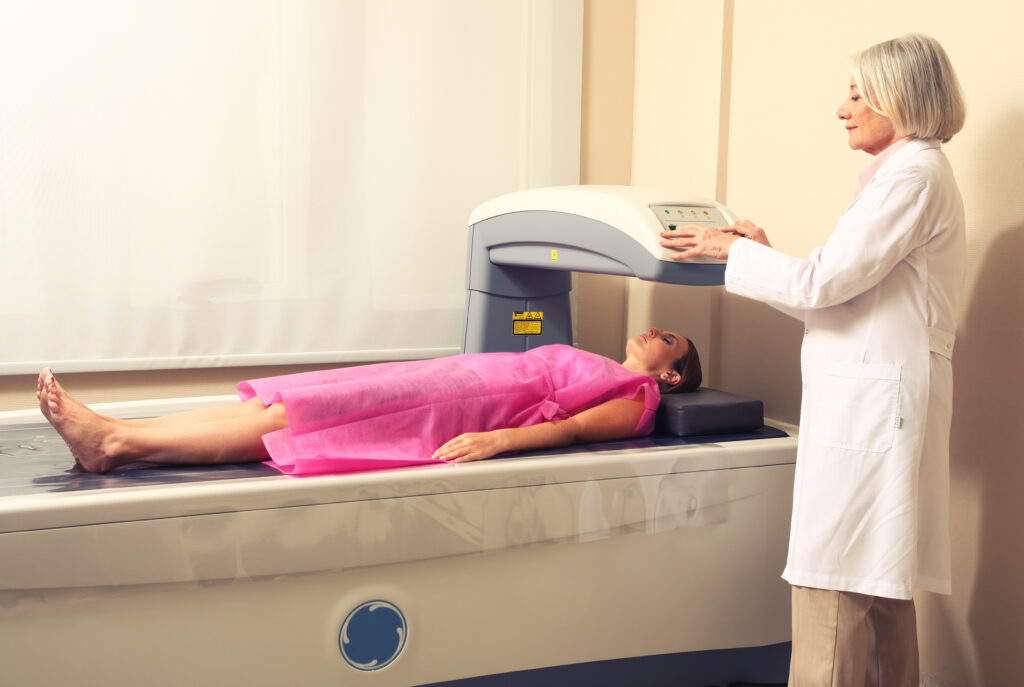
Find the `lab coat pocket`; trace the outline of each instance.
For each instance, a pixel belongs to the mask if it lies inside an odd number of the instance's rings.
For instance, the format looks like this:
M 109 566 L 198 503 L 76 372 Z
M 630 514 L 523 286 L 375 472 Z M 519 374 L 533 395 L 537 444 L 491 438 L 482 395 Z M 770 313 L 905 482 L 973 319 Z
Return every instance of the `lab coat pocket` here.
M 896 364 L 838 363 L 825 363 L 808 388 L 810 414 L 808 428 L 814 440 L 825 445 L 858 452 L 885 453 L 892 447 L 895 431 L 901 423 L 899 412 L 899 398 L 902 374 L 901 366 Z

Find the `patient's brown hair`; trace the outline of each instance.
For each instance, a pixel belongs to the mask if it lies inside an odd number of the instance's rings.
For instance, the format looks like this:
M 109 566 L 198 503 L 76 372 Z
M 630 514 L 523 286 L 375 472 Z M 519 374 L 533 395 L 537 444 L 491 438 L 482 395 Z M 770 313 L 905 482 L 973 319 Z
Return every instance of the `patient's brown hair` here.
M 659 384 L 662 393 L 681 393 L 696 390 L 702 382 L 702 370 L 698 352 L 692 340 L 686 338 L 689 347 L 687 353 L 673 361 L 673 368 L 680 374 L 680 381 L 673 386 Z

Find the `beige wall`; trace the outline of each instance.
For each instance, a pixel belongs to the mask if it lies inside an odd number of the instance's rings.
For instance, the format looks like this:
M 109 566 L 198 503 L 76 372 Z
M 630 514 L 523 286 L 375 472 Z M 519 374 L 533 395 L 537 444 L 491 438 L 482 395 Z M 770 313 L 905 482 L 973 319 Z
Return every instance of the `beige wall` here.
M 635 30 L 635 7 L 633 2 L 617 0 L 590 0 L 585 4 L 584 21 L 582 110 L 581 117 L 581 184 L 629 185 L 631 180 Z M 579 274 L 575 290 L 579 316 L 577 320 L 577 341 L 582 348 L 619 360 L 624 357 L 624 342 L 626 338 L 627 286 L 624 278 L 604 275 Z
M 799 256 L 823 242 L 851 198 L 857 168 L 869 158 L 847 150 L 844 131 L 834 114 L 847 89 L 850 55 L 861 47 L 913 30 L 932 34 L 945 45 L 959 72 L 969 104 L 968 127 L 945 147 L 957 173 L 968 211 L 968 281 L 954 364 L 956 387 L 951 470 L 952 474 L 954 593 L 951 597 L 923 594 L 918 601 L 923 671 L 960 687 L 1022 684 L 1024 675 L 1024 594 L 1018 581 L 1024 566 L 1024 540 L 1017 531 L 1024 521 L 1024 463 L 1022 410 L 1024 322 L 1018 283 L 1024 242 L 1024 45 L 1017 35 L 1024 22 L 1024 7 L 1018 3 L 863 0 L 854 6 L 791 0 L 637 0 L 633 182 L 713 194 L 740 215 L 766 227 L 776 247 Z M 763 306 L 709 288 L 696 295 L 684 287 L 631 288 L 629 320 L 667 310 L 694 311 L 694 301 L 709 300 L 707 312 L 698 307 L 686 323 L 716 354 L 711 376 L 714 385 L 764 398 L 768 415 L 795 421 L 799 407 L 798 360 L 801 325 Z
M 723 11 L 721 3 L 687 3 L 664 0 L 654 3 L 637 3 L 637 24 L 632 173 L 633 185 L 664 189 L 676 197 L 694 196 L 715 197 L 718 173 L 721 114 Z M 716 330 L 719 289 L 657 284 L 630 279 L 627 330 L 634 333 L 652 325 L 683 333 L 696 343 L 705 370 L 705 385 L 717 386 L 718 348 L 712 339 Z M 705 26 L 720 27 L 713 31 L 693 30 Z

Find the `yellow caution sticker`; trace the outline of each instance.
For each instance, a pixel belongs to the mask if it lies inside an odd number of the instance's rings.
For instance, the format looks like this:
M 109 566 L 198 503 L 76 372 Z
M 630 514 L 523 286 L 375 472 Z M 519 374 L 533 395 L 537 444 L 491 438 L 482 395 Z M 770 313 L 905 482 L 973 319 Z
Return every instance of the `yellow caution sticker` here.
M 543 318 L 543 311 L 524 311 L 522 312 L 513 312 L 513 336 L 537 336 L 542 334 Z
M 557 261 L 558 259 L 558 254 L 557 249 L 551 249 L 551 260 L 553 261 Z

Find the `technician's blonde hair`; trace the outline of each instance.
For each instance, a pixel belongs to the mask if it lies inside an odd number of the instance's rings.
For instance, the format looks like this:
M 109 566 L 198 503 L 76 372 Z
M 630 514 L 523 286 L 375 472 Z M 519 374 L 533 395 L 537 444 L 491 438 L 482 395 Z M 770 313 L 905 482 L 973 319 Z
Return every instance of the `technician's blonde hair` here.
M 966 109 L 959 83 L 946 52 L 934 38 L 919 34 L 911 34 L 880 43 L 861 52 L 853 58 L 853 78 L 867 104 L 875 111 L 891 120 L 898 135 L 922 138 L 937 138 L 946 143 L 964 126 Z

